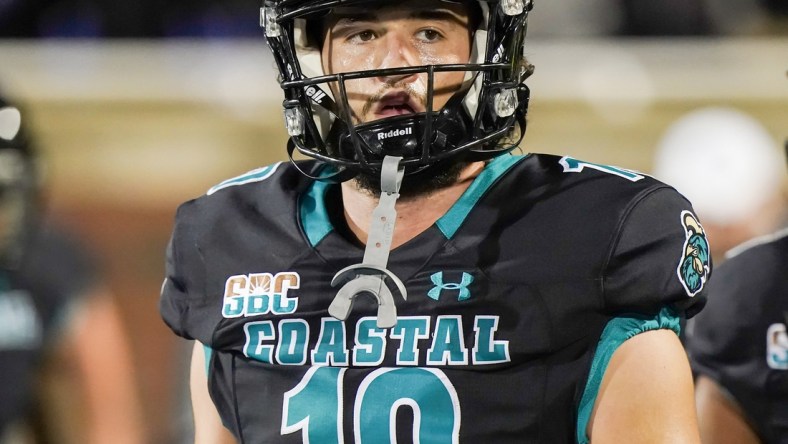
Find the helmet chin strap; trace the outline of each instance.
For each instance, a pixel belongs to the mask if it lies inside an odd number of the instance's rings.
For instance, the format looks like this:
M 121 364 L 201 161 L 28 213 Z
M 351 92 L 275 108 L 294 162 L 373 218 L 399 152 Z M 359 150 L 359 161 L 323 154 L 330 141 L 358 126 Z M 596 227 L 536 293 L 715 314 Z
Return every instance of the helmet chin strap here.
M 372 213 L 372 220 L 362 263 L 349 266 L 339 271 L 330 282 L 333 287 L 343 284 L 328 309 L 330 315 L 340 320 L 346 320 L 351 310 L 355 298 L 362 293 L 371 294 L 378 301 L 377 328 L 391 328 L 397 324 L 397 313 L 391 285 L 407 301 L 406 288 L 400 279 L 386 268 L 390 252 L 397 212 L 395 206 L 405 169 L 399 167 L 401 157 L 387 156 L 383 159 L 381 174 L 381 193 L 378 205 Z

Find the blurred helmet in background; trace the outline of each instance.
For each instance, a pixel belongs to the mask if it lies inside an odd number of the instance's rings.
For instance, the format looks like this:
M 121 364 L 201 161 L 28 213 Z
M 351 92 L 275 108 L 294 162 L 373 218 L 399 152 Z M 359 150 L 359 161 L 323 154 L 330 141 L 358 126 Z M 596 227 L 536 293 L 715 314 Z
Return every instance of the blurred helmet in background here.
M 33 148 L 23 125 L 20 111 L 0 97 L 0 267 L 7 268 L 15 267 L 30 233 L 34 228 L 37 209 L 37 184 Z
M 708 234 L 713 248 L 727 249 L 753 236 L 772 231 L 782 215 L 780 210 L 782 188 L 785 178 L 785 162 L 777 141 L 756 119 L 733 108 L 710 107 L 696 110 L 680 118 L 667 129 L 657 146 L 654 162 L 653 176 L 673 186 L 689 199 L 705 227 L 717 232 Z

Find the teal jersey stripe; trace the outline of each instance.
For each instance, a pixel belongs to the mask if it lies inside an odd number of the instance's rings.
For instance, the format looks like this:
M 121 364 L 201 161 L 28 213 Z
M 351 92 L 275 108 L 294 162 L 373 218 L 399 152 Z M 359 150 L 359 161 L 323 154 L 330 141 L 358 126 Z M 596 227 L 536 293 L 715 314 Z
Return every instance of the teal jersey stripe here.
M 464 193 L 456 203 L 451 207 L 449 211 L 435 223 L 447 239 L 451 239 L 470 213 L 476 204 L 491 186 L 505 173 L 512 167 L 528 156 L 502 155 L 492 160 Z
M 210 376 L 210 363 L 212 356 L 213 350 L 209 346 L 203 345 L 203 349 L 205 356 L 205 368 L 206 376 Z
M 241 175 L 224 181 L 214 186 L 208 190 L 206 194 L 210 195 L 220 190 L 228 187 L 240 185 L 248 183 L 257 182 L 264 180 L 271 176 L 283 162 L 278 162 L 278 163 L 253 170 Z
M 303 229 L 311 246 L 314 247 L 326 236 L 333 230 L 333 226 L 330 221 L 325 201 L 326 191 L 331 184 L 326 182 L 315 180 L 307 192 L 302 195 L 300 201 L 300 213 Z
M 609 321 L 602 333 L 592 364 L 588 380 L 578 410 L 578 419 L 576 431 L 577 443 L 586 444 L 590 442 L 586 434 L 587 427 L 599 390 L 604 374 L 612 356 L 619 346 L 629 339 L 643 332 L 660 329 L 669 329 L 679 334 L 680 330 L 679 318 L 675 311 L 665 306 L 657 315 L 652 317 L 634 314 L 614 318 Z

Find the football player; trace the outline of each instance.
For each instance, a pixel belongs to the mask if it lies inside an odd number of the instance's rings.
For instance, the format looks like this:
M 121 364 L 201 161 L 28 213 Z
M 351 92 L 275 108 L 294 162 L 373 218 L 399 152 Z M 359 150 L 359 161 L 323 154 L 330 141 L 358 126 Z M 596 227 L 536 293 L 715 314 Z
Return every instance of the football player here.
M 37 442 L 82 443 L 143 443 L 144 432 L 129 359 L 129 349 L 118 310 L 100 279 L 93 261 L 73 238 L 49 222 L 43 222 L 35 154 L 19 110 L 0 98 L 0 382 L 0 443 L 30 442 L 18 440 L 35 438 Z
M 524 82 L 532 70 L 522 54 L 531 0 L 434 0 L 376 1 L 274 0 L 264 2 L 260 18 L 280 73 L 289 154 L 298 152 L 314 159 L 270 165 L 221 183 L 179 208 L 168 252 L 160 309 L 166 323 L 179 335 L 196 340 L 192 376 L 198 443 L 217 442 L 228 437 L 244 443 L 445 443 L 698 442 L 691 371 L 677 334 L 681 317 L 694 315 L 702 307 L 711 265 L 705 234 L 689 203 L 671 187 L 636 172 L 565 157 L 511 154 L 524 134 L 529 91 Z
M 788 229 L 783 229 L 772 234 L 749 241 L 729 251 L 725 262 L 719 268 L 718 275 L 708 290 L 712 296 L 706 310 L 696 318 L 687 342 L 692 365 L 697 374 L 696 398 L 701 434 L 704 442 L 727 444 L 778 443 L 788 442 L 788 316 Z

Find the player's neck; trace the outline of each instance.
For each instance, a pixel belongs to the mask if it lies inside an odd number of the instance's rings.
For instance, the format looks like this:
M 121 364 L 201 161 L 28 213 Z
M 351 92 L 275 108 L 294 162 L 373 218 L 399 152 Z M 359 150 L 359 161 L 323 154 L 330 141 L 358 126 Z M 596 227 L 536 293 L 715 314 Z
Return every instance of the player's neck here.
M 461 173 L 457 181 L 452 185 L 429 194 L 400 200 L 396 203 L 397 217 L 392 244 L 392 248 L 396 248 L 412 239 L 431 226 L 450 209 L 484 168 L 484 162 L 475 162 L 468 165 Z M 366 244 L 372 212 L 378 203 L 378 198 L 358 188 L 354 181 L 342 183 L 342 195 L 344 206 L 344 213 L 348 228 L 362 243 Z

